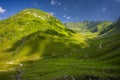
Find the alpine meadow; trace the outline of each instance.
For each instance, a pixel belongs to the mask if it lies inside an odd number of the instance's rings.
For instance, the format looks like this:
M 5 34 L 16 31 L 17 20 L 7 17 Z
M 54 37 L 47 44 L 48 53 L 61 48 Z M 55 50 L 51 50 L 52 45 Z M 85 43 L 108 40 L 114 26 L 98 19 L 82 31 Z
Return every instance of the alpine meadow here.
M 33 8 L 25 8 L 15 13 L 4 19 L 0 19 L 0 80 L 120 80 L 120 18 L 118 17 L 117 16 L 117 20 L 113 21 L 108 19 L 109 20 L 86 20 L 88 19 L 84 20 L 70 21 L 68 20 L 73 19 L 73 18 L 66 15 L 64 16 L 68 21 L 61 21 L 61 18 L 53 16 L 56 14 L 52 14 L 49 12 L 44 11 L 37 8 L 31 7 Z M 56 0 L 51 0 L 55 2 L 50 4 L 57 7 L 63 4 L 59 2 Z M 6 14 L 1 12 L 4 12 L 0 6 L 0 16 L 3 15 L 8 15 Z M 105 12 L 105 9 L 102 10 Z M 81 0 L 77 0 L 75 1 L 79 1 Z M 36 5 L 38 5 L 37 2 Z

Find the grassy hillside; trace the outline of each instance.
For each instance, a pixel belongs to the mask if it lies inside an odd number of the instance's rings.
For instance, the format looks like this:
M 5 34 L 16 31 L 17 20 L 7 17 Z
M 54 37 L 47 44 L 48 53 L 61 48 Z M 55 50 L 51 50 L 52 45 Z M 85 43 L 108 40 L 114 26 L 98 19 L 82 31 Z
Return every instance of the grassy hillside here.
M 5 20 L 0 21 L 0 60 L 1 66 L 4 62 L 7 66 L 5 67 L 4 65 L 0 67 L 2 71 L 6 70 L 8 68 L 9 70 L 9 63 L 18 63 L 22 61 L 33 60 L 44 59 L 44 58 L 61 56 L 62 55 L 67 54 L 71 51 L 68 51 L 73 48 L 69 46 L 80 44 L 82 45 L 81 47 L 87 46 L 87 44 L 85 42 L 85 37 L 70 30 L 64 27 L 64 25 L 57 19 L 48 13 L 35 9 L 26 9 Z
M 39 10 L 33 9 L 26 9 L 11 17 L 5 20 L 0 21 L 0 80 L 15 80 L 15 76 L 17 75 L 24 80 L 100 80 L 98 79 L 105 80 L 118 80 L 120 79 L 119 74 L 120 76 L 120 61 L 119 63 L 120 57 L 120 40 L 119 42 L 120 31 L 118 27 L 120 26 L 119 22 L 113 23 L 112 27 L 114 27 L 115 28 L 110 30 L 112 31 L 107 30 L 105 34 L 100 36 L 96 36 L 87 29 L 86 30 L 85 32 L 77 33 L 73 31 L 66 28 L 65 27 L 60 21 L 51 15 L 45 12 Z M 85 35 L 85 34 L 89 34 L 90 35 Z M 90 32 L 91 34 L 88 33 Z
M 23 74 L 23 79 L 28 79 L 35 80 L 33 79 L 49 80 L 53 80 L 51 79 L 58 80 L 74 80 L 72 79 L 79 80 L 90 80 L 88 79 L 96 80 L 100 79 L 105 80 L 118 80 L 120 79 L 119 74 L 120 76 L 120 61 L 119 63 L 120 57 L 120 49 L 119 51 L 120 40 L 119 35 L 120 37 L 120 32 L 117 31 L 116 33 L 112 34 L 111 34 L 112 32 L 103 36 L 93 39 L 88 41 L 88 47 L 82 48 L 78 47 L 81 45 L 73 46 L 69 46 L 73 48 L 71 48 L 69 54 L 63 55 L 58 58 L 58 57 L 46 59 L 41 61 L 37 60 L 39 61 L 27 62 L 27 63 L 28 66 L 23 69 L 23 71 L 26 70 L 26 72 L 24 76 Z M 35 74 L 34 75 L 30 74 L 31 72 Z M 116 27 L 116 25 L 113 26 Z M 25 65 L 26 63 L 26 62 L 24 63 Z M 38 66 L 39 65 L 41 66 Z
M 39 49 L 41 45 L 41 42 L 43 45 L 47 44 L 47 41 L 49 44 L 49 41 L 54 40 L 59 40 L 61 36 L 62 37 L 66 39 L 65 40 L 74 34 L 74 32 L 64 27 L 64 25 L 57 19 L 51 15 L 45 12 L 39 10 L 33 9 L 26 9 L 5 20 L 1 21 L 0 22 L 0 52 L 1 56 L 0 57 L 4 59 L 5 58 L 10 59 L 6 57 L 8 57 L 12 56 L 12 58 L 14 53 L 14 56 L 20 54 L 22 58 L 23 57 L 22 54 L 30 53 L 34 54 L 34 52 L 30 52 L 32 51 L 31 49 Z M 39 50 L 38 52 L 36 51 L 35 53 L 39 53 Z M 36 50 L 32 50 L 34 51 Z M 41 48 L 42 50 L 42 47 Z

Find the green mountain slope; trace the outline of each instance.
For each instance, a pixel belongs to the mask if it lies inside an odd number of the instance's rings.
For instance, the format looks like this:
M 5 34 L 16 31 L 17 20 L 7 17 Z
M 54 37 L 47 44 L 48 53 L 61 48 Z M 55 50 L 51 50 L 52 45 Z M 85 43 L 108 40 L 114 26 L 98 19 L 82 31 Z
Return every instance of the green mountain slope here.
M 96 80 L 100 80 L 98 79 L 105 80 L 118 80 L 120 79 L 119 74 L 120 76 L 120 61 L 119 63 L 120 57 L 120 52 L 119 48 L 120 46 L 120 42 L 119 35 L 120 37 L 120 32 L 118 29 L 117 32 L 113 34 L 113 32 L 111 32 L 102 36 L 96 38 L 88 41 L 88 44 L 89 46 L 82 48 L 78 47 L 81 45 L 79 45 L 72 47 L 74 45 L 70 46 L 73 48 L 68 51 L 70 51 L 69 54 L 65 55 L 60 56 L 62 57 L 56 58 L 51 58 L 40 61 L 26 62 L 24 64 L 28 63 L 26 64 L 29 66 L 25 67 L 24 67 L 23 71 L 26 70 L 26 72 L 24 76 L 23 74 L 23 79 L 30 79 L 35 80 L 33 79 L 50 80 L 74 80 L 72 79 L 79 80 L 90 80 L 88 79 Z M 114 28 L 120 25 L 114 25 Z M 33 76 L 31 73 L 31 72 L 34 74 Z M 118 21 L 117 24 L 119 24 Z M 41 66 L 38 66 L 39 65 Z
M 120 26 L 119 27 L 120 23 L 120 18 L 118 18 L 117 22 L 115 22 L 111 25 L 110 25 L 108 29 L 102 31 L 101 34 L 108 33 L 113 33 L 113 34 L 117 32 L 119 32 Z
M 51 15 L 45 12 L 39 10 L 33 9 L 26 9 L 11 17 L 5 20 L 0 21 L 0 80 L 15 80 L 15 76 L 19 76 L 20 75 L 21 80 L 100 80 L 118 80 L 120 79 L 119 74 L 120 76 L 120 61 L 119 63 L 120 57 L 120 40 L 119 42 L 120 31 L 119 27 L 120 27 L 119 21 L 115 23 L 112 24 L 112 28 L 108 25 L 109 29 L 104 28 L 100 29 L 100 32 L 106 30 L 104 34 L 104 35 L 92 37 L 90 37 L 94 35 L 91 31 L 91 27 L 88 28 L 86 27 L 84 32 L 78 33 L 66 28 L 65 27 L 60 21 Z M 108 22 L 104 23 L 99 23 L 99 25 L 102 25 L 110 23 Z M 89 33 L 91 33 L 91 35 L 86 35 L 88 36 L 84 35 Z M 84 26 L 81 28 L 84 29 Z
M 59 56 L 63 54 L 66 54 L 70 52 L 70 51 L 68 50 L 72 48 L 68 46 L 70 45 L 74 45 L 81 44 L 85 46 L 87 45 L 85 42 L 85 37 L 79 34 L 74 33 L 73 31 L 68 29 L 57 19 L 48 13 L 35 9 L 26 9 L 5 20 L 0 21 L 0 57 L 1 63 L 18 62 L 30 60 L 34 60 L 41 59 L 49 57 L 55 57 Z M 78 36 L 79 36 L 79 38 L 75 37 Z M 78 40 L 79 39 L 81 40 Z M 2 68 L 1 69 L 2 71 Z

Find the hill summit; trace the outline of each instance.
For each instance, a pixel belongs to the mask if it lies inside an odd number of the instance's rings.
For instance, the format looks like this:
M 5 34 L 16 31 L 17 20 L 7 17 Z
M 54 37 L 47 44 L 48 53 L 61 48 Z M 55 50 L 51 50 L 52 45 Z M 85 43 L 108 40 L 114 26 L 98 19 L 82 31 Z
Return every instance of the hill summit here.
M 21 33 L 25 36 L 38 31 L 44 31 L 51 30 L 56 31 L 64 35 L 68 35 L 68 33 L 66 33 L 66 29 L 67 30 L 62 23 L 58 19 L 46 12 L 40 11 L 42 10 L 32 9 L 26 9 L 5 20 L 1 21 L 0 22 L 1 26 L 0 27 L 3 32 L 0 32 L 1 35 L 5 33 L 5 31 L 7 36 L 7 33 L 10 37 L 13 36 L 9 34 L 16 34 L 17 37 L 18 37 L 17 35 L 21 34 Z M 21 37 L 23 37 L 22 34 Z
M 50 14 L 37 9 L 26 9 L 12 16 L 5 20 L 0 21 L 0 53 L 2 54 L 1 59 L 2 59 L 6 61 L 5 57 L 6 58 L 9 60 L 16 61 L 16 59 L 19 61 L 23 60 L 21 59 L 26 60 L 26 56 L 28 60 L 29 59 L 33 59 L 37 57 L 35 56 L 40 57 L 41 55 L 54 56 L 60 55 L 63 50 L 62 49 L 56 50 L 59 48 L 62 46 L 63 46 L 63 49 L 67 49 L 67 45 L 65 44 L 69 44 L 70 41 L 69 40 L 70 38 L 74 43 L 76 38 L 72 39 L 69 37 L 71 36 L 75 36 L 72 34 L 76 34 L 71 30 L 67 29 L 59 20 Z M 54 47 L 56 52 L 53 53 L 52 50 Z M 48 50 L 48 52 L 43 52 L 44 50 Z M 81 36 L 80 38 L 84 40 L 85 39 Z M 30 58 L 27 57 L 30 56 Z M 8 53 L 7 55 L 5 54 Z M 62 38 L 64 39 L 61 39 Z M 36 57 L 33 57 L 34 56 Z

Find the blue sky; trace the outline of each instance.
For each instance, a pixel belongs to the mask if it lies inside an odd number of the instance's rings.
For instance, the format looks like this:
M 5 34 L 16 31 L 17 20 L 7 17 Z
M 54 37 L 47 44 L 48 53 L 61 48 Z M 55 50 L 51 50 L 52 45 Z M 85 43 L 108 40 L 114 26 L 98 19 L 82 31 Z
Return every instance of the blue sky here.
M 54 15 L 54 16 L 58 18 L 63 22 L 74 22 L 88 20 L 98 21 L 103 20 L 115 21 L 120 15 L 120 0 L 0 0 L 0 19 L 4 19 L 7 18 L 12 15 L 17 13 L 18 12 L 27 8 L 37 8 L 50 13 Z

